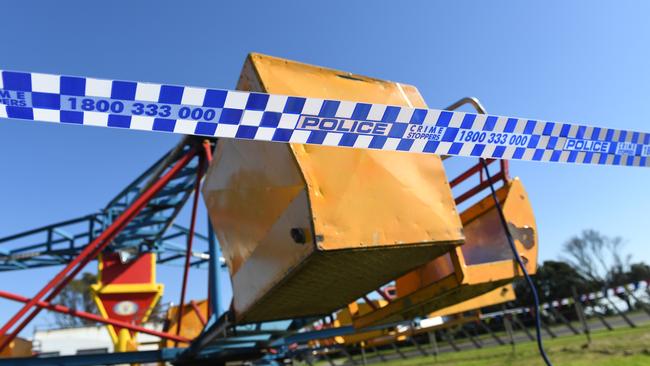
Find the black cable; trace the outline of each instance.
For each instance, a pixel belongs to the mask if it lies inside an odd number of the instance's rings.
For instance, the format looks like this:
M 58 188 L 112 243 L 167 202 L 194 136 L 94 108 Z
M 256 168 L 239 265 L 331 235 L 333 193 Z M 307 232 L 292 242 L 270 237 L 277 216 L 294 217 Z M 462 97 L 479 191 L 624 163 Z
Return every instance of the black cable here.
M 547 366 L 553 366 L 544 349 L 541 331 L 541 322 L 539 300 L 538 294 L 535 286 L 515 246 L 514 241 L 510 232 L 500 203 L 499 202 L 489 171 L 488 166 L 484 159 L 480 159 L 486 173 L 487 181 L 491 184 L 489 184 L 492 196 L 494 200 L 501 222 L 503 226 L 512 252 L 514 257 L 522 271 L 525 279 L 533 295 L 535 310 L 535 322 L 537 346 L 540 354 Z

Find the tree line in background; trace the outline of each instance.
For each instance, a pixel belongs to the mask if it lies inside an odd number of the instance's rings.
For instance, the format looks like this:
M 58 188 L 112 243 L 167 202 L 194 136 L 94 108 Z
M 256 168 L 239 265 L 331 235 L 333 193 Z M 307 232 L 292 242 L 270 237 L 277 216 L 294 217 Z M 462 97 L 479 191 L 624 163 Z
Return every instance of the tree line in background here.
M 642 262 L 632 263 L 632 256 L 624 252 L 624 243 L 621 237 L 608 237 L 594 230 L 585 230 L 579 235 L 573 237 L 564 244 L 562 258 L 557 261 L 548 260 L 539 266 L 533 280 L 537 288 L 541 303 L 572 297 L 574 288 L 577 294 L 583 294 L 645 280 L 650 280 L 650 266 Z M 530 306 L 533 302 L 529 288 L 523 280 L 518 280 L 514 283 L 517 297 L 516 304 L 520 306 Z M 624 301 L 632 308 L 626 295 L 619 295 Z

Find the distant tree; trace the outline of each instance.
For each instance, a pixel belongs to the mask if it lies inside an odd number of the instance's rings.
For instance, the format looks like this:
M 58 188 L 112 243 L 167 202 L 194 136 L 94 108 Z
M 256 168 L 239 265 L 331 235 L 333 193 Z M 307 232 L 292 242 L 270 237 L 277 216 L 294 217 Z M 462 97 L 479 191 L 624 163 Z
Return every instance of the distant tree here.
M 641 262 L 640 263 L 630 264 L 628 270 L 618 267 L 614 268 L 609 274 L 607 278 L 607 284 L 612 287 L 625 285 L 643 280 L 650 280 L 650 266 Z M 627 292 L 620 292 L 615 295 L 624 301 L 625 301 L 629 310 L 634 309 Z
M 650 273 L 650 268 L 642 263 L 636 263 L 633 268 L 630 263 L 631 255 L 624 252 L 624 243 L 622 238 L 605 236 L 594 230 L 586 230 L 579 236 L 573 237 L 565 244 L 564 248 L 569 260 L 576 269 L 591 281 L 603 288 L 619 286 L 647 278 Z M 628 309 L 633 309 L 630 296 L 625 292 L 615 294 L 627 304 Z
M 576 289 L 579 295 L 607 288 L 624 285 L 643 280 L 650 280 L 650 266 L 642 262 L 630 264 L 631 255 L 625 253 L 623 240 L 619 237 L 608 237 L 594 230 L 585 230 L 578 236 L 574 236 L 564 244 L 563 256 L 560 261 L 547 261 L 538 267 L 536 274 L 533 279 L 542 303 L 554 300 L 572 297 L 572 287 Z M 523 279 L 517 279 L 514 284 L 517 297 L 516 304 L 528 306 L 533 304 L 532 295 L 529 288 Z M 626 292 L 620 292 L 615 295 L 626 302 L 629 309 L 633 308 L 631 299 Z M 604 303 L 604 307 L 611 306 Z
M 638 263 L 630 264 L 630 268 L 628 272 L 628 282 L 650 281 L 650 266 L 645 263 L 642 262 Z
M 564 247 L 565 259 L 581 274 L 587 279 L 601 286 L 612 285 L 616 282 L 621 280 L 622 274 L 628 271 L 631 255 L 625 255 L 623 251 L 624 245 L 622 238 L 618 237 L 611 238 L 601 234 L 594 230 L 584 230 L 580 236 L 575 236 L 565 243 Z
M 92 273 L 84 272 L 80 278 L 74 279 L 64 288 L 53 302 L 76 310 L 93 313 L 99 313 L 93 300 L 90 285 L 97 283 L 97 276 Z M 57 326 L 66 328 L 94 324 L 94 322 L 64 314 L 58 313 L 54 313 L 54 321 Z
M 541 303 L 558 299 L 567 298 L 572 296 L 572 288 L 575 287 L 579 294 L 594 290 L 596 286 L 588 280 L 573 267 L 566 262 L 549 260 L 544 262 L 537 270 L 536 275 L 532 277 L 539 295 Z M 524 280 L 520 279 L 515 282 L 515 290 L 517 297 L 517 303 L 520 305 L 532 305 L 533 301 L 530 289 Z

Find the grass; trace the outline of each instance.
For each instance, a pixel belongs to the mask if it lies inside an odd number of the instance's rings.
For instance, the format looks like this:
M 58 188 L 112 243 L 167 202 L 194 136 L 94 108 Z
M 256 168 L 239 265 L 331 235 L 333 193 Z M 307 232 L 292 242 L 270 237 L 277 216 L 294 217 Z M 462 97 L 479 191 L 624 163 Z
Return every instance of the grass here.
M 592 336 L 592 342 L 587 348 L 585 335 L 567 336 L 555 339 L 545 339 L 545 348 L 549 357 L 555 366 L 633 366 L 650 365 L 650 326 L 622 329 L 611 331 L 606 330 L 594 332 Z M 502 346 L 483 349 L 441 354 L 435 361 L 433 357 L 415 357 L 405 360 L 392 361 L 380 364 L 387 366 L 453 365 L 464 366 L 477 366 L 500 365 L 518 366 L 543 365 L 543 361 L 539 355 L 534 342 L 518 343 L 513 353 L 511 346 Z

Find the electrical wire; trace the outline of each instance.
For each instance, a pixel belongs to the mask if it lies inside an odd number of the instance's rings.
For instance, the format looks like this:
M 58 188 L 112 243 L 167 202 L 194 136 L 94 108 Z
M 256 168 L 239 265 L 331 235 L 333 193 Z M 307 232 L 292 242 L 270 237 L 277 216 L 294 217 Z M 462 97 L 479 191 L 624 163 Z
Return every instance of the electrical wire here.
M 500 219 L 505 231 L 509 245 L 514 257 L 522 271 L 525 279 L 533 295 L 535 310 L 535 317 L 536 339 L 539 352 L 547 366 L 553 366 L 544 349 L 541 331 L 541 322 L 539 300 L 538 294 L 535 286 L 515 246 L 514 241 L 510 232 L 500 203 L 497 196 L 489 171 L 488 166 L 484 159 L 480 159 L 481 162 L 486 173 L 486 177 L 490 187 L 492 197 L 495 203 Z

